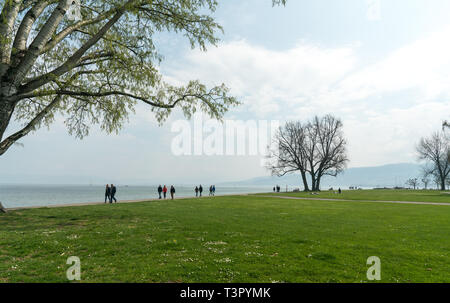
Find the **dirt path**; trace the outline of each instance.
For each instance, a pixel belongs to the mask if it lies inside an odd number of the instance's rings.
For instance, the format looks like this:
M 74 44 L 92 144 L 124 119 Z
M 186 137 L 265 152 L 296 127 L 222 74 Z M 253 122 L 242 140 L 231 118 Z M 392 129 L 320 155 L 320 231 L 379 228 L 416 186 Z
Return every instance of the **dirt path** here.
M 342 199 L 320 198 L 315 198 L 301 197 L 283 196 L 261 195 L 257 195 L 261 197 L 272 198 L 290 199 L 297 200 L 312 200 L 323 201 L 344 202 L 361 202 L 380 203 L 384 203 L 405 204 L 428 205 L 450 206 L 450 203 L 427 202 L 423 202 L 403 201 L 387 201 L 365 200 L 350 200 Z

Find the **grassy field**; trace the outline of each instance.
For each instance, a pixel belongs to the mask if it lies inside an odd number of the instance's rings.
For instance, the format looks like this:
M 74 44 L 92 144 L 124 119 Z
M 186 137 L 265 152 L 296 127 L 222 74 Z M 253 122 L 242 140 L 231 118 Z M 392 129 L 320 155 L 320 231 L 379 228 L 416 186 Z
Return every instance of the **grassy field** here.
M 318 198 L 323 198 L 340 199 L 351 200 L 396 201 L 428 202 L 450 203 L 450 192 L 446 192 L 434 190 L 346 190 L 342 191 L 342 194 L 337 194 L 337 189 L 333 191 L 323 191 L 316 195 L 311 195 L 311 193 L 299 192 L 295 193 L 291 192 L 287 193 L 271 193 L 271 195 L 283 195 L 295 197 Z
M 0 282 L 66 282 L 66 261 L 69 256 L 78 256 L 81 260 L 81 282 L 367 282 L 367 257 L 378 256 L 381 260 L 381 282 L 450 282 L 450 207 L 445 206 L 291 200 L 253 196 L 230 196 L 209 198 L 108 205 L 22 210 L 0 215 Z

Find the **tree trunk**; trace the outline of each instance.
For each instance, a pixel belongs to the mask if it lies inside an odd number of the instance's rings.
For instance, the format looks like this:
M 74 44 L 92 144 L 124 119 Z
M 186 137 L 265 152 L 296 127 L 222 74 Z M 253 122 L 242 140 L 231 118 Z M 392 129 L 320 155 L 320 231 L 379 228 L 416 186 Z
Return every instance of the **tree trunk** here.
M 2 139 L 11 119 L 15 107 L 15 103 L 10 100 L 9 96 L 11 96 L 14 92 L 15 94 L 15 89 L 11 89 L 11 87 L 9 86 L 3 86 L 1 82 L 0 85 L 0 143 Z
M 301 174 L 304 187 L 304 191 L 307 192 L 309 191 L 309 186 L 307 180 L 306 172 L 302 171 Z
M 0 213 L 6 213 L 7 212 L 6 207 L 5 209 L 0 201 Z
M 321 176 L 318 176 L 316 182 L 316 190 L 314 191 L 320 191 L 320 186 Z
M 444 191 L 446 190 L 446 187 L 445 180 L 446 182 L 445 178 L 441 178 L 441 182 L 440 187 L 441 185 L 441 190 Z
M 315 174 L 311 174 L 312 184 L 312 191 L 316 191 L 316 179 Z

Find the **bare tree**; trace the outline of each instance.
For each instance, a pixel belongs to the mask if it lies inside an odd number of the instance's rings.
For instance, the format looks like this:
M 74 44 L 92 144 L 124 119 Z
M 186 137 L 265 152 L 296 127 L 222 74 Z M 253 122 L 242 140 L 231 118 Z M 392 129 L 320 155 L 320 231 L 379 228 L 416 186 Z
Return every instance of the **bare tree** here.
M 447 141 L 450 141 L 450 134 L 445 131 L 450 130 L 450 122 L 446 121 L 444 121 L 442 126 L 444 134 L 446 135 Z M 447 158 L 450 163 L 450 149 L 447 154 Z
M 425 168 L 427 174 L 434 176 L 436 181 L 438 182 L 441 190 L 445 190 L 446 184 L 446 180 L 450 174 L 450 163 L 449 159 L 450 147 L 448 137 L 446 137 L 444 133 L 436 132 L 431 137 L 427 138 L 422 138 L 416 148 L 420 160 L 428 161 L 431 165 Z
M 269 161 L 268 164 L 268 168 L 272 174 L 280 177 L 292 172 L 300 172 L 304 187 L 304 191 L 309 191 L 309 188 L 306 175 L 307 167 L 308 163 L 307 162 L 305 146 L 307 141 L 306 130 L 307 126 L 302 124 L 301 122 L 287 122 L 284 127 L 280 127 L 274 138 L 278 147 L 275 151 L 270 151 L 267 157 Z
M 415 191 L 418 184 L 418 179 L 416 178 L 410 178 L 412 179 L 408 179 L 406 182 L 407 185 L 412 186 Z
M 305 191 L 309 191 L 310 187 L 313 191 L 319 191 L 321 178 L 326 175 L 332 176 L 336 176 L 344 170 L 348 161 L 346 153 L 346 140 L 344 139 L 342 129 L 343 125 L 341 121 L 330 115 L 321 118 L 316 117 L 311 121 L 304 124 L 300 122 L 289 122 L 283 127 L 279 131 L 275 138 L 278 148 L 274 151 L 268 153 L 269 162 L 268 167 L 271 171 L 273 175 L 282 176 L 286 174 L 298 171 L 301 175 Z M 307 174 L 309 174 L 311 182 L 311 188 L 308 182 Z
M 445 130 L 445 128 L 450 128 L 450 122 L 446 121 L 444 121 L 443 124 L 442 128 L 443 126 L 443 130 Z
M 422 184 L 423 183 L 425 191 L 426 190 L 430 181 L 428 178 L 428 176 L 425 177 L 425 175 L 421 180 Z
M 308 156 L 309 166 L 308 171 L 311 175 L 312 189 L 314 191 L 319 191 L 321 178 L 326 175 L 335 177 L 344 170 L 348 161 L 346 150 L 346 145 L 347 143 L 343 135 L 343 124 L 340 119 L 335 118 L 331 115 L 327 115 L 321 118 L 316 116 L 310 124 L 308 128 L 310 136 L 309 144 L 310 143 Z

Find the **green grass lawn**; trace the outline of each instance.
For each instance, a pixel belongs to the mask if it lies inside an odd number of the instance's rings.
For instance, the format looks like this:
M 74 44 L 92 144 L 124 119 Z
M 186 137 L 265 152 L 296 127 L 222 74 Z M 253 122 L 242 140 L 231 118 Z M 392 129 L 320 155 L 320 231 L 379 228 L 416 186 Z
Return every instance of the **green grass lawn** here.
M 81 260 L 81 282 L 366 282 L 367 258 L 374 255 L 381 258 L 381 282 L 450 282 L 450 207 L 445 206 L 291 200 L 253 196 L 231 196 L 210 198 L 125 204 L 22 210 L 0 215 L 0 282 L 66 282 L 66 261 L 69 256 L 78 256 Z
M 341 199 L 352 200 L 359 200 L 390 201 L 401 201 L 424 202 L 431 202 L 450 203 L 450 193 L 441 191 L 431 190 L 346 190 L 342 191 L 342 194 L 337 194 L 337 189 L 333 191 L 323 191 L 316 195 L 311 195 L 311 193 L 299 192 L 295 193 L 291 192 L 287 193 L 269 193 L 272 195 L 284 195 L 296 197 Z

